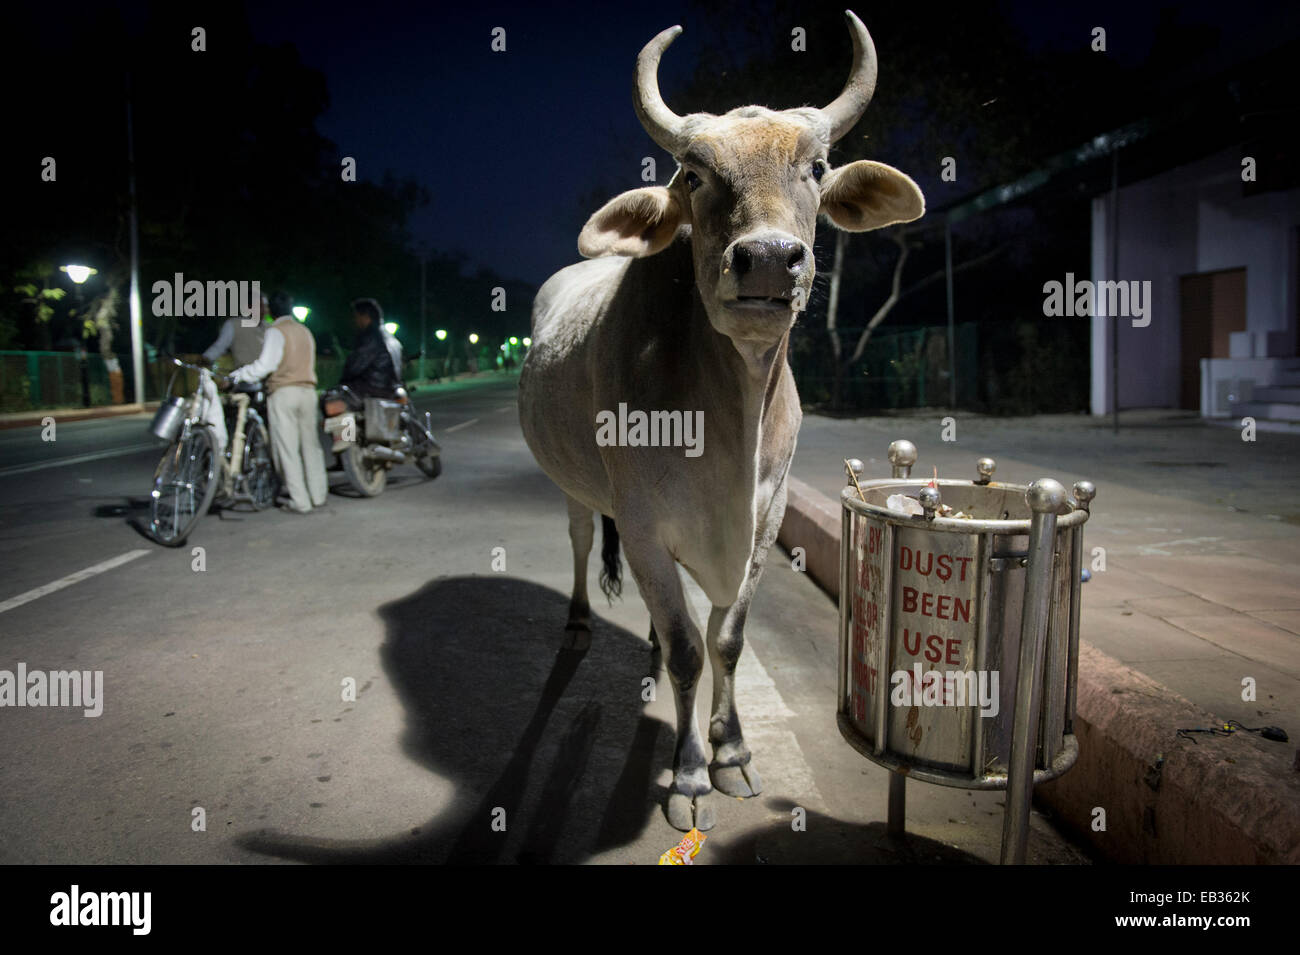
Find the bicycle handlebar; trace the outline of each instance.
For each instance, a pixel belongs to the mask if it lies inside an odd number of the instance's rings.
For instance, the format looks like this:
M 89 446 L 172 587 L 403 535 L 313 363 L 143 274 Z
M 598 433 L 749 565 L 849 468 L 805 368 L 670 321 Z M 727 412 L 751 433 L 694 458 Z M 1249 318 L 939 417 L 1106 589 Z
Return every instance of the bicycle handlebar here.
M 220 379 L 229 380 L 229 376 L 216 371 L 208 367 L 187 363 L 178 358 L 173 357 L 172 360 L 175 365 L 179 367 L 201 372 L 205 371 Z

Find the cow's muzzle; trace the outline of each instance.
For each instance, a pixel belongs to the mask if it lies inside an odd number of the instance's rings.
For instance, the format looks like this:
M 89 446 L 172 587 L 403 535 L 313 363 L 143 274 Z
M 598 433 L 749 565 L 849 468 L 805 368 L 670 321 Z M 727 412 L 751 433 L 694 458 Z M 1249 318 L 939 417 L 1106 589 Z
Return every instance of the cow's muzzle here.
M 768 309 L 788 311 L 797 295 L 796 288 L 804 287 L 806 293 L 812 267 L 812 254 L 807 244 L 787 233 L 770 232 L 742 237 L 729 245 L 722 255 L 718 296 L 727 307 L 747 309 Z

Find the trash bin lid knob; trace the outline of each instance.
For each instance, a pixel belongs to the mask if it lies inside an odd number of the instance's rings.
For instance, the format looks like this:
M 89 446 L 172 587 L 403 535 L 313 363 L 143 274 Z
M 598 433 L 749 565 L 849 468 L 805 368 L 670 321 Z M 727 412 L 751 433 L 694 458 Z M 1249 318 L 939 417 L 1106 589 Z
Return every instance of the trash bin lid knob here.
M 922 487 L 918 493 L 918 500 L 925 513 L 926 520 L 932 520 L 941 505 L 941 494 L 937 487 L 927 485 Z
M 977 462 L 977 470 L 980 476 L 980 483 L 988 483 L 991 479 L 996 469 L 996 465 L 995 460 L 989 457 L 980 457 Z
M 899 439 L 891 442 L 888 451 L 888 458 L 892 466 L 910 467 L 915 464 L 918 454 L 916 447 L 913 443 L 905 439 Z
M 1073 490 L 1074 498 L 1083 509 L 1087 510 L 1096 493 L 1095 485 L 1089 481 L 1078 481 L 1073 486 Z
M 1058 513 L 1066 501 L 1066 492 L 1063 486 L 1056 480 L 1049 478 L 1042 478 L 1033 482 L 1026 490 L 1025 494 L 1027 503 L 1031 510 L 1038 513 Z

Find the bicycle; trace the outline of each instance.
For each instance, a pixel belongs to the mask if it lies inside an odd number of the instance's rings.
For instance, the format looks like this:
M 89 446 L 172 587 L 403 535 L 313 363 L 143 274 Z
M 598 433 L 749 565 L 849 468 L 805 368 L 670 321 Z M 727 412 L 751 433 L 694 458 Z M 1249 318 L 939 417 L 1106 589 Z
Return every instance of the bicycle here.
M 161 405 L 150 428 L 151 434 L 170 442 L 154 473 L 150 498 L 151 516 L 147 532 L 163 546 L 179 547 L 212 505 L 222 483 L 230 487 L 223 500 L 232 504 L 246 500 L 258 511 L 273 504 L 278 488 L 265 424 L 255 408 L 241 408 L 236 411 L 236 426 L 242 413 L 245 417 L 245 439 L 238 471 L 234 470 L 230 459 L 236 442 L 217 437 L 217 424 L 225 431 L 224 411 L 219 419 L 212 403 L 218 400 L 213 380 L 227 378 L 209 369 L 173 358 L 176 368 L 167 387 L 168 398 Z M 198 386 L 189 397 L 171 395 L 176 378 L 184 368 L 199 373 Z M 218 443 L 224 445 L 218 455 Z

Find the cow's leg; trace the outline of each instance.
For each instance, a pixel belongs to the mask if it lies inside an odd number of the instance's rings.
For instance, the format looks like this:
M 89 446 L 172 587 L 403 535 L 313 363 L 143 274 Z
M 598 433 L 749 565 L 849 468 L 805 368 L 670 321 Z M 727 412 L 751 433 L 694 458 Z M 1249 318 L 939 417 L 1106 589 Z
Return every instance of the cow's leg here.
M 713 606 L 708 623 L 708 645 L 713 677 L 712 713 L 709 726 L 709 739 L 714 751 L 709 773 L 715 788 L 726 795 L 742 798 L 759 795 L 762 790 L 762 781 L 751 761 L 751 754 L 745 742 L 735 703 L 735 670 L 744 644 L 743 631 L 749 608 L 770 548 L 775 541 L 785 509 L 785 488 L 783 484 L 774 496 L 768 512 L 768 518 L 756 532 L 754 552 L 737 600 L 728 607 Z
M 713 748 L 713 758 L 709 768 L 713 786 L 729 796 L 744 798 L 758 795 L 762 790 L 761 778 L 751 762 L 751 754 L 745 742 L 735 703 L 735 669 L 744 645 L 743 630 L 752 595 L 761 571 L 761 561 L 751 568 L 738 600 L 729 607 L 713 607 L 708 624 L 708 645 L 713 677 L 712 713 L 709 726 L 709 740 Z
M 594 512 L 566 494 L 569 519 L 569 534 L 573 550 L 574 572 L 574 584 L 566 627 L 570 631 L 589 632 L 591 627 L 587 579 L 589 555 L 592 549 L 594 537 Z
M 673 557 L 659 544 L 641 542 L 654 539 L 648 534 L 626 533 L 623 538 L 626 557 L 652 618 L 652 626 L 662 648 L 664 661 L 674 692 L 677 716 L 677 735 L 672 782 L 665 811 L 670 824 L 682 831 L 711 829 L 714 824 L 714 813 L 706 798 L 712 789 L 706 764 L 702 734 L 695 718 L 695 696 L 704 665 L 704 641 L 691 615 Z

